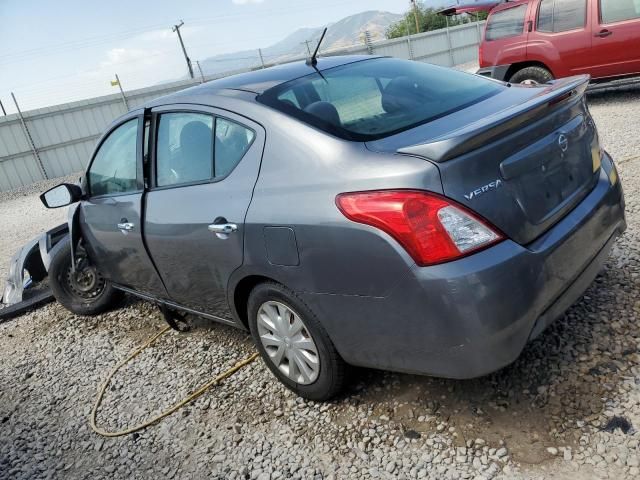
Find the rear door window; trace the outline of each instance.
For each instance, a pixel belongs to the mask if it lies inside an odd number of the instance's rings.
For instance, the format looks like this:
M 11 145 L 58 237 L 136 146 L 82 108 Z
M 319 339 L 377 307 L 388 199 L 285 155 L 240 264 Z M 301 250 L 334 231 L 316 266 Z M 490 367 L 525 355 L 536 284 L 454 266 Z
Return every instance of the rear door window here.
M 640 18 L 640 0 L 600 0 L 600 11 L 601 23 L 605 24 Z
M 555 33 L 585 28 L 586 22 L 586 12 L 587 0 L 542 0 L 539 7 L 537 25 L 537 30 L 543 32 L 551 32 Z
M 241 160 L 251 145 L 256 134 L 251 130 L 235 122 L 222 118 L 217 118 L 215 129 L 215 164 L 214 177 L 219 178 L 224 177 L 230 173 Z
M 157 136 L 156 158 L 157 186 L 163 186 L 207 181 L 213 178 L 213 155 L 214 137 L 213 133 L 214 117 L 206 114 L 180 112 L 176 113 L 167 113 L 160 115 Z
M 485 33 L 485 39 L 491 41 L 521 35 L 524 29 L 525 16 L 527 5 L 523 4 L 515 7 L 493 13 L 489 17 Z

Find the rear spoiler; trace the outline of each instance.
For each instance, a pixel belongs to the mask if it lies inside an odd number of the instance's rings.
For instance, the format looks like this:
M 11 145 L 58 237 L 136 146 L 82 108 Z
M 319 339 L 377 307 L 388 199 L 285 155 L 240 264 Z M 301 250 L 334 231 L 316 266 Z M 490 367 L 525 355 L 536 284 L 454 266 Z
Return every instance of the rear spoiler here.
M 538 94 L 525 102 L 513 106 L 428 142 L 398 149 L 398 153 L 422 157 L 435 162 L 444 162 L 474 150 L 502 136 L 507 135 L 523 125 L 535 120 L 550 107 L 560 104 L 583 95 L 590 81 L 590 75 L 581 75 L 560 79 L 550 84 Z M 511 87 L 515 88 L 528 88 L 526 87 Z
M 468 1 L 458 5 L 452 5 L 437 12 L 438 14 L 446 16 L 458 15 L 464 13 L 482 12 L 480 11 L 488 12 L 496 6 L 509 0 L 477 0 L 475 1 Z

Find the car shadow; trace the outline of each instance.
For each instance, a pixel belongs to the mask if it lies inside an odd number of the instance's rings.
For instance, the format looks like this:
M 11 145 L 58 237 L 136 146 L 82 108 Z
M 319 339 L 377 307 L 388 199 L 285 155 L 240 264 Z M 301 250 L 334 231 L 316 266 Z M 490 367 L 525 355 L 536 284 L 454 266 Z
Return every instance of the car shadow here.
M 637 82 L 631 85 L 625 86 L 605 88 L 600 90 L 592 91 L 587 91 L 587 97 L 589 105 L 598 105 L 604 103 L 610 104 L 612 102 L 626 102 L 640 99 L 640 79 Z
M 423 434 L 449 429 L 457 445 L 462 446 L 469 440 L 480 438 L 494 445 L 504 440 L 513 459 L 528 464 L 537 464 L 549 457 L 547 446 L 577 446 L 583 433 L 592 427 L 601 428 L 607 420 L 604 413 L 621 382 L 621 377 L 637 358 L 638 349 L 633 339 L 640 336 L 640 326 L 622 312 L 634 301 L 637 290 L 630 271 L 611 257 L 607 266 L 582 298 L 535 340 L 529 343 L 516 361 L 498 372 L 474 380 L 453 380 L 387 373 L 369 370 L 359 370 L 355 384 L 348 393 L 355 401 L 373 404 L 374 414 L 402 424 L 404 429 Z

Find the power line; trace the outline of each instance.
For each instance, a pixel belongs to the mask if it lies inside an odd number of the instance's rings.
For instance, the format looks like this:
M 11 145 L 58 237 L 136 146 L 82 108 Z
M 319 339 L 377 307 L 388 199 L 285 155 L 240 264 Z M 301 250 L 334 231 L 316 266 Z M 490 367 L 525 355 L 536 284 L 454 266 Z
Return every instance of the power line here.
M 119 32 L 91 37 L 40 47 L 10 53 L 0 54 L 0 63 L 4 64 L 16 62 L 60 52 L 73 51 L 84 48 L 93 47 L 125 39 L 155 30 L 159 30 L 166 24 L 162 23 L 126 30 Z M 191 18 L 185 17 L 187 22 L 191 25 L 202 25 L 219 23 L 221 21 L 243 20 L 247 17 L 254 16 L 253 13 L 243 13 L 226 14 L 207 17 L 197 17 Z M 285 7 L 281 8 L 273 8 L 261 15 L 263 18 L 314 10 L 318 7 Z M 343 0 L 343 1 L 323 5 L 323 8 L 342 5 L 346 3 L 354 3 L 359 0 Z

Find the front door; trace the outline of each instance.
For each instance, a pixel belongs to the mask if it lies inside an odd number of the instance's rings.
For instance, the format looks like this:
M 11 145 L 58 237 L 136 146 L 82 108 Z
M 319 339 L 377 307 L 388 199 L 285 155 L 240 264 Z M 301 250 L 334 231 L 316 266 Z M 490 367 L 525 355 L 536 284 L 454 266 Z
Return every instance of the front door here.
M 89 198 L 81 203 L 80 224 L 85 247 L 91 259 L 101 273 L 112 282 L 157 296 L 166 297 L 166 292 L 158 275 L 145 249 L 142 236 L 142 202 L 143 190 L 142 167 L 142 142 L 143 122 L 142 117 L 134 116 L 114 128 L 106 135 L 96 151 L 87 173 L 86 181 Z
M 595 8 L 599 10 L 597 15 L 593 15 L 593 36 L 592 61 L 595 65 L 592 74 L 596 78 L 619 76 L 640 73 L 640 0 L 592 0 Z
M 145 236 L 150 254 L 163 280 L 171 299 L 187 307 L 223 319 L 231 319 L 226 294 L 229 277 L 243 262 L 244 219 L 252 197 L 252 192 L 258 176 L 265 138 L 263 129 L 257 124 L 237 115 L 209 108 L 186 105 L 154 108 L 152 121 L 153 169 L 151 186 L 146 199 Z

